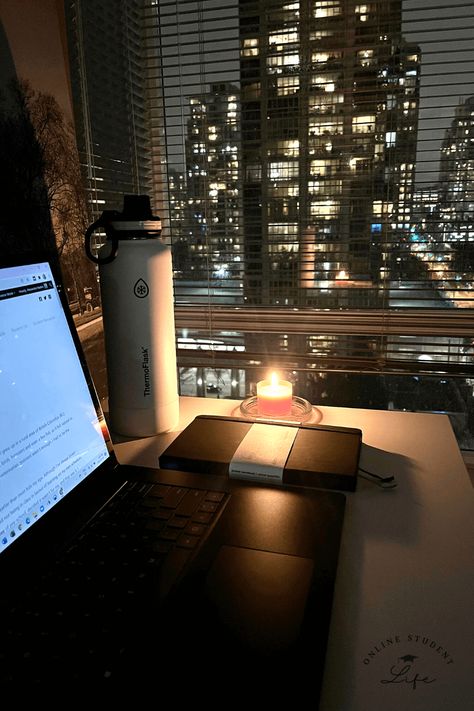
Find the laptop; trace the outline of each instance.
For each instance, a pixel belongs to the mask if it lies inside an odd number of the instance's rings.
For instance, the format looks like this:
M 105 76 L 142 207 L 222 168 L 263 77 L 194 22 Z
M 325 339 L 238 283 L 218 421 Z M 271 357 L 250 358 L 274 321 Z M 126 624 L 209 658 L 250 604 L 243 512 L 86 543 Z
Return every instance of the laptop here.
M 42 255 L 23 258 L 0 267 L 0 613 L 0 681 L 3 687 L 25 683 L 42 688 L 54 677 L 86 688 L 99 686 L 120 689 L 154 678 L 168 679 L 179 670 L 198 681 L 220 672 L 242 684 L 272 675 L 275 690 L 285 680 L 289 686 L 306 680 L 313 698 L 317 703 L 323 672 L 346 497 L 342 493 L 251 484 L 209 474 L 125 466 L 117 462 L 108 429 L 72 319 L 60 275 L 52 262 Z

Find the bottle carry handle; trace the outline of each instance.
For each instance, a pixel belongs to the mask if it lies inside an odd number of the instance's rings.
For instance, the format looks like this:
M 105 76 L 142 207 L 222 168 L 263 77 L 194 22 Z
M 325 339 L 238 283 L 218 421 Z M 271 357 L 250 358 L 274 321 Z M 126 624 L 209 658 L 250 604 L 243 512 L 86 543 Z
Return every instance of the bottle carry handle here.
M 118 236 L 114 229 L 110 229 L 109 222 L 105 219 L 103 214 L 98 220 L 88 227 L 85 234 L 85 251 L 88 258 L 96 264 L 106 264 L 111 262 L 116 258 L 118 250 L 119 242 Z M 110 254 L 104 257 L 95 256 L 91 250 L 91 236 L 99 227 L 103 227 L 108 238 L 111 238 L 111 250 Z

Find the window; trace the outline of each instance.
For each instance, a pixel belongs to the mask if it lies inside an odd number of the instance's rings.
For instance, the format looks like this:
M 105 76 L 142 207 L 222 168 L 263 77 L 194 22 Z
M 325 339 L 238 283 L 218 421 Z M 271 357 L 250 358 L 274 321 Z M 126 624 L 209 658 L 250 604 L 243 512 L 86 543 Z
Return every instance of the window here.
M 315 18 L 324 18 L 333 17 L 341 14 L 342 12 L 341 2 L 337 0 L 317 0 L 314 4 L 314 8 L 313 13 Z
M 283 67 L 294 66 L 298 65 L 300 61 L 299 54 L 295 53 L 282 53 L 267 57 L 267 64 L 270 69 L 277 67 Z
M 292 28 L 288 28 L 283 31 L 269 32 L 269 46 L 276 45 L 281 50 L 283 45 L 288 44 L 297 43 L 299 39 L 298 31 L 296 27 Z
M 311 118 L 309 124 L 308 132 L 310 136 L 330 135 L 343 133 L 343 123 L 342 119 L 334 120 L 323 120 Z
M 242 46 L 241 55 L 244 57 L 251 57 L 258 56 L 259 52 L 258 45 L 258 38 L 244 38 L 242 42 Z
M 358 63 L 363 67 L 371 67 L 374 63 L 374 50 L 372 49 L 357 50 L 357 55 Z
M 220 396 L 243 396 L 268 368 L 271 353 L 300 395 L 314 401 L 320 396 L 319 373 L 335 375 L 322 380 L 328 403 L 335 402 L 342 375 L 357 372 L 367 376 L 366 402 L 385 408 L 447 411 L 447 403 L 411 399 L 415 383 L 448 380 L 457 394 L 451 418 L 461 444 L 473 446 L 474 328 L 474 202 L 472 189 L 474 128 L 474 7 L 461 0 L 427 3 L 419 0 L 355 3 L 345 0 L 315 0 L 306 4 L 281 0 L 244 1 L 127 0 L 103 23 L 109 1 L 64 3 L 76 129 L 84 183 L 91 217 L 120 206 L 123 192 L 149 192 L 173 251 L 177 337 L 180 374 L 181 394 L 198 393 L 197 378 L 212 372 L 224 381 Z
M 296 93 L 299 89 L 300 85 L 300 81 L 298 76 L 285 76 L 281 77 L 277 77 L 277 92 L 279 96 L 284 96 Z
M 365 116 L 355 116 L 352 120 L 352 128 L 354 133 L 373 133 L 375 128 L 375 115 L 369 115 Z

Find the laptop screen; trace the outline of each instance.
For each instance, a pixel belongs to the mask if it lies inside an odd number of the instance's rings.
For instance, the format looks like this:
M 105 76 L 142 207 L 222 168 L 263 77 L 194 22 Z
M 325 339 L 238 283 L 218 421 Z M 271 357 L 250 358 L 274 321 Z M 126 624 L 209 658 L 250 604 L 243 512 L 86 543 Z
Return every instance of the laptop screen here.
M 109 456 L 106 441 L 107 435 L 105 424 L 94 403 L 63 308 L 54 277 L 48 262 L 0 268 L 0 552 L 5 549 L 49 510 L 85 479 Z

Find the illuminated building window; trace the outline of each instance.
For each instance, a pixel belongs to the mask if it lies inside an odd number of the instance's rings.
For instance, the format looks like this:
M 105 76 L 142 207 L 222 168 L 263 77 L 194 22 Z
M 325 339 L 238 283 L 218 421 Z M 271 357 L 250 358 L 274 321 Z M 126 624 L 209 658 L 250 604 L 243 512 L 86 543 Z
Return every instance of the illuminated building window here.
M 330 55 L 326 52 L 316 52 L 312 54 L 312 62 L 317 63 L 326 63 L 328 60 Z
M 363 116 L 357 116 L 352 119 L 352 127 L 353 133 L 373 133 L 375 128 L 375 115 L 365 115 Z
M 278 161 L 276 162 L 270 162 L 269 167 L 269 178 L 275 180 L 283 180 L 294 177 L 298 177 L 298 161 Z
M 288 140 L 280 141 L 277 142 L 277 149 L 278 153 L 281 153 L 287 156 L 298 156 L 299 150 L 299 140 L 293 139 Z
M 389 202 L 385 202 L 380 200 L 373 201 L 373 214 L 376 216 L 389 215 L 393 210 L 393 203 Z
M 385 133 L 385 143 L 387 147 L 395 146 L 396 142 L 396 132 L 394 131 L 390 131 Z
M 364 5 L 356 5 L 355 8 L 355 13 L 360 21 L 363 22 L 367 21 L 368 17 L 369 9 L 370 9 L 368 5 L 366 4 L 362 4 Z
M 308 194 L 315 194 L 331 196 L 338 195 L 342 193 L 342 180 L 327 180 L 322 181 L 316 180 L 312 180 L 308 181 Z
M 275 184 L 269 186 L 268 193 L 270 197 L 280 197 L 284 198 L 289 197 L 298 197 L 299 193 L 299 187 L 297 184 L 289 185 L 279 185 Z
M 310 40 L 319 40 L 327 37 L 331 37 L 334 35 L 334 31 L 330 30 L 317 30 L 310 33 Z
M 312 52 L 312 63 L 326 63 L 331 61 L 340 60 L 342 57 L 342 53 L 338 51 L 333 51 L 329 52 Z
M 293 66 L 299 65 L 299 54 L 295 53 L 290 54 L 281 54 L 267 57 L 267 66 L 270 67 Z
M 335 113 L 339 105 L 343 103 L 344 97 L 342 93 L 332 93 L 328 95 L 311 95 L 309 98 L 309 108 L 310 112 L 325 113 Z
M 357 51 L 357 55 L 358 63 L 363 67 L 367 67 L 371 66 L 374 62 L 374 56 L 373 58 L 374 53 L 372 49 L 365 49 Z
M 298 235 L 298 223 L 286 223 L 270 223 L 268 226 L 268 235 Z
M 300 84 L 299 76 L 286 76 L 280 77 L 280 75 L 277 79 L 277 95 L 282 96 L 292 94 L 299 90 Z
M 316 217 L 320 219 L 332 219 L 338 215 L 339 211 L 339 202 L 332 200 L 326 200 L 322 201 L 315 201 L 311 202 L 310 213 L 312 217 Z
M 330 174 L 334 166 L 334 170 L 336 167 L 333 161 L 326 159 L 316 159 L 311 161 L 310 168 L 312 176 L 324 176 Z
M 286 29 L 283 33 L 282 31 L 274 32 L 269 33 L 269 45 L 282 45 L 292 43 L 297 43 L 299 40 L 299 35 L 296 27 Z
M 243 40 L 243 46 L 241 52 L 241 56 L 258 56 L 259 52 L 259 42 L 258 38 L 247 38 Z
M 309 124 L 309 136 L 329 135 L 342 134 L 343 132 L 343 119 L 336 120 L 326 121 L 317 120 L 311 117 Z
M 314 18 L 320 18 L 331 17 L 339 15 L 342 13 L 341 4 L 338 0 L 320 0 L 314 4 L 313 12 Z
M 335 83 L 338 78 L 338 74 L 326 74 L 324 75 L 315 75 L 311 77 L 312 86 L 316 87 L 326 92 L 334 92 L 336 87 Z

